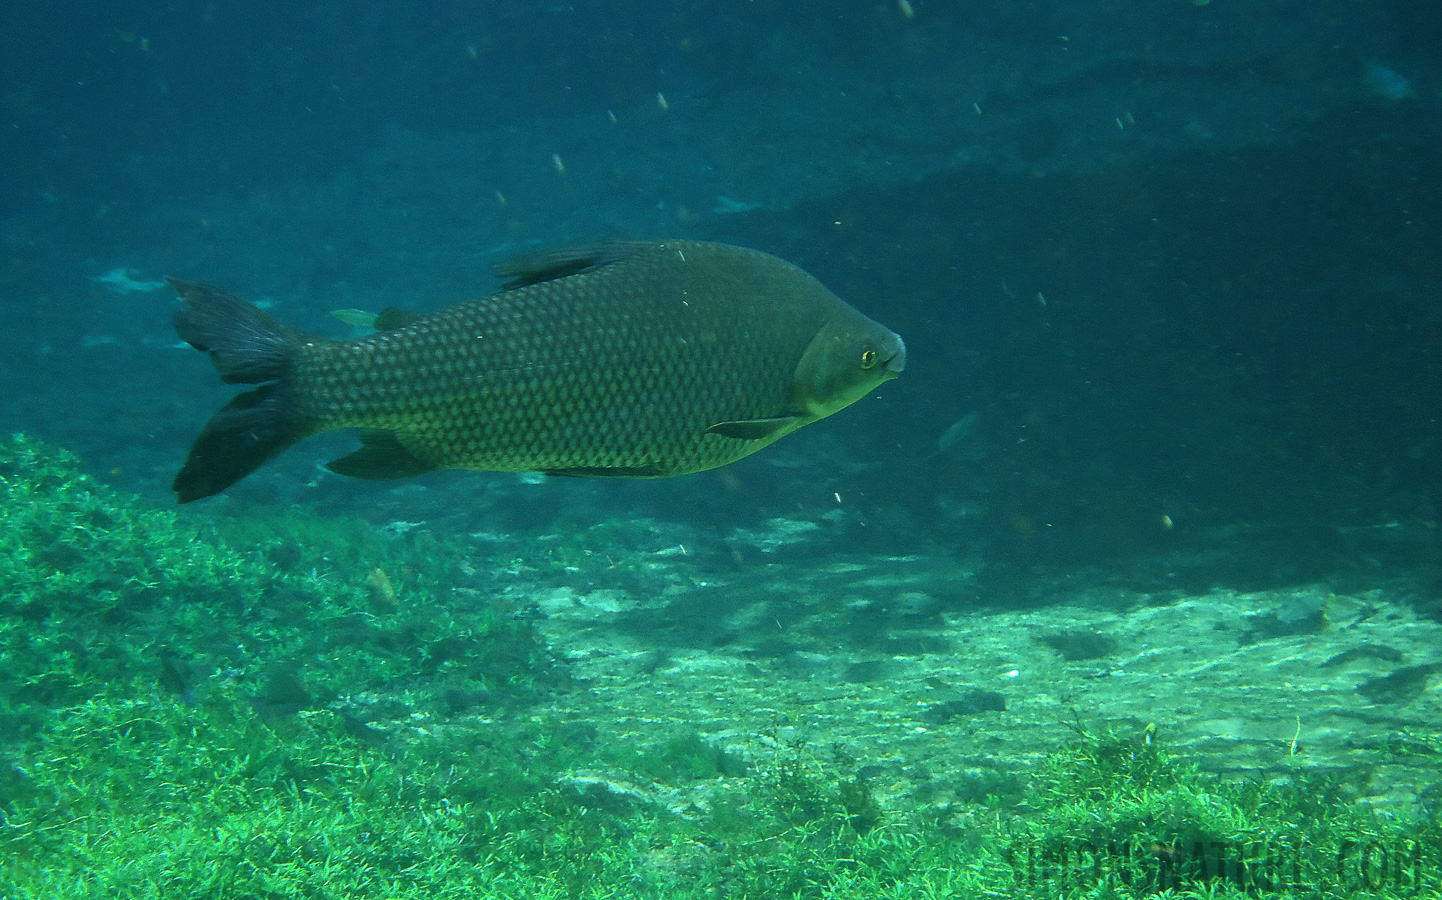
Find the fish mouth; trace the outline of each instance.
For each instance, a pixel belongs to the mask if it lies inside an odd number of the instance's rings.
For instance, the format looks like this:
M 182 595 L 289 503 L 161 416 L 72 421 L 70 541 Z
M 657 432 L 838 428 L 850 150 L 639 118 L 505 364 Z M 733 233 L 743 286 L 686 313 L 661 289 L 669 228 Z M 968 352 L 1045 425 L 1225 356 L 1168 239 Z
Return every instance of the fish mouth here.
M 903 340 L 897 335 L 895 352 L 885 361 L 885 368 L 891 377 L 895 377 L 903 371 L 906 360 L 906 351 Z

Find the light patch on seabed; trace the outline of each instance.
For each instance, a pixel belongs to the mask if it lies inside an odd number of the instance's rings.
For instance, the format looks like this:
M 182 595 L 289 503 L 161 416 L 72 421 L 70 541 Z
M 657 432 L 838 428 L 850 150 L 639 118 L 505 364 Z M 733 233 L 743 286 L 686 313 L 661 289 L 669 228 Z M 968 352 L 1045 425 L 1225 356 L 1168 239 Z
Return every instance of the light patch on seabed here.
M 730 573 L 707 572 L 707 588 L 732 601 L 714 608 L 709 634 L 731 635 L 724 645 L 657 647 L 662 635 L 645 630 L 649 609 L 663 623 L 673 603 L 685 603 L 691 556 L 649 554 L 645 571 L 668 589 L 613 591 L 604 603 L 550 602 L 540 629 L 591 688 L 557 700 L 566 713 L 601 723 L 674 720 L 743 755 L 765 753 L 768 737 L 784 721 L 810 744 L 843 746 L 852 758 L 884 763 L 890 783 L 877 791 L 899 807 L 915 806 L 912 765 L 923 760 L 930 774 L 927 804 L 948 802 L 930 790 L 983 757 L 1002 770 L 1026 770 L 1041 754 L 1072 739 L 1074 723 L 1125 730 L 1154 724 L 1169 742 L 1211 771 L 1284 778 L 1297 767 L 1375 772 L 1366 802 L 1409 805 L 1435 774 L 1429 758 L 1403 758 L 1387 751 L 1396 734 L 1432 734 L 1442 717 L 1442 693 L 1435 686 L 1395 701 L 1374 702 L 1358 688 L 1402 667 L 1437 662 L 1442 626 L 1396 601 L 1388 587 L 1340 595 L 1319 584 L 1253 593 L 1220 590 L 1180 597 L 1149 595 L 1103 584 L 1070 588 L 1069 595 L 1042 608 L 1014 610 L 955 600 L 960 577 L 955 559 L 847 556 L 845 566 L 761 561 Z M 1060 631 L 1105 635 L 1115 647 L 1097 658 L 1067 661 L 1042 638 Z M 1302 604 L 1326 609 L 1318 628 L 1258 637 L 1257 622 Z M 965 691 L 994 691 L 1004 695 L 1007 709 L 943 718 L 928 712 Z M 773 536 L 751 535 L 755 545 L 785 544 L 813 531 L 772 523 Z M 849 677 L 882 659 L 885 678 Z M 1359 646 L 1395 650 L 1393 658 L 1358 653 Z M 869 640 L 859 638 L 857 616 L 870 617 Z M 614 620 L 607 607 L 628 611 Z
M 90 279 L 106 286 L 113 293 L 124 295 L 161 290 L 167 286 L 164 280 L 137 280 L 134 276 L 138 273 L 134 270 L 124 267 L 116 267 Z

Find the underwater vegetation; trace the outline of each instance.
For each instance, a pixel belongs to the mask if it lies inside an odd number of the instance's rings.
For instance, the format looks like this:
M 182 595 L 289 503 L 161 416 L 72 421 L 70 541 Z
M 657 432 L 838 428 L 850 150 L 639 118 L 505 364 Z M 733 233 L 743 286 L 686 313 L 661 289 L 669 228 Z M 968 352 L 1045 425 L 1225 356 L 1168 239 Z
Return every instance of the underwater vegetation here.
M 20 437 L 0 445 L 0 716 L 0 895 L 10 900 L 68 897 L 346 898 L 577 897 L 877 898 L 1046 897 L 1437 897 L 1442 828 L 1436 817 L 1402 823 L 1351 803 L 1345 782 L 1297 767 L 1284 779 L 1228 779 L 1202 772 L 1165 741 L 1165 729 L 1078 727 L 1022 776 L 981 779 L 944 806 L 895 803 L 871 776 L 876 764 L 779 728 L 743 749 L 676 723 L 638 729 L 625 740 L 600 740 L 596 723 L 558 712 L 550 699 L 582 689 L 523 617 L 509 614 L 463 576 L 467 548 L 423 536 L 383 537 L 358 524 L 289 517 L 204 525 L 108 489 L 83 473 L 73 456 Z M 1397 752 L 1437 753 L 1438 747 L 1417 743 Z
M 102 689 L 131 697 L 166 692 L 198 704 L 217 686 L 232 681 L 260 705 L 297 712 L 338 703 L 359 717 L 365 693 L 404 684 L 409 703 L 420 708 L 453 708 L 462 693 L 516 698 L 554 674 L 543 647 L 525 621 L 502 615 L 466 592 L 447 589 L 429 536 L 385 545 L 361 525 L 280 517 L 206 528 L 107 489 L 84 474 L 70 454 L 17 437 L 0 449 L 0 581 L 5 587 L 0 602 L 0 734 L 28 734 L 45 721 L 47 713 L 87 702 Z

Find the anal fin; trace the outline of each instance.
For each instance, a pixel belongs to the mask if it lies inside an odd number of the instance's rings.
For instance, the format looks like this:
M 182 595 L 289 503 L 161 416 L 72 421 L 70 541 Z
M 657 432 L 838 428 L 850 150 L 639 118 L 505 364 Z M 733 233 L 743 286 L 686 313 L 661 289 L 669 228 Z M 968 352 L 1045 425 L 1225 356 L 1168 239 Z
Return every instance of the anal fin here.
M 611 477 L 652 478 L 663 477 L 665 473 L 655 466 L 646 467 L 578 467 L 543 470 L 543 474 L 550 476 L 565 477 Z
M 335 473 L 350 477 L 372 480 L 389 480 L 407 478 L 433 471 L 440 468 L 418 457 L 403 445 L 395 431 L 369 430 L 361 435 L 362 446 L 354 452 L 328 463 L 325 467 Z

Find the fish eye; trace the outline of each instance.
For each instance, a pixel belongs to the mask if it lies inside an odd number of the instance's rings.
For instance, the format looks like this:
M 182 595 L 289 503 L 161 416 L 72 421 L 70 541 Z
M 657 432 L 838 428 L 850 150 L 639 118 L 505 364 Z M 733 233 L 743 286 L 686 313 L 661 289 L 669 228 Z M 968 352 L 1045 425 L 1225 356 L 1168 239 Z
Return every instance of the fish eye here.
M 876 364 L 878 357 L 877 351 L 873 348 L 868 348 L 861 353 L 860 362 L 862 368 L 867 370 Z

